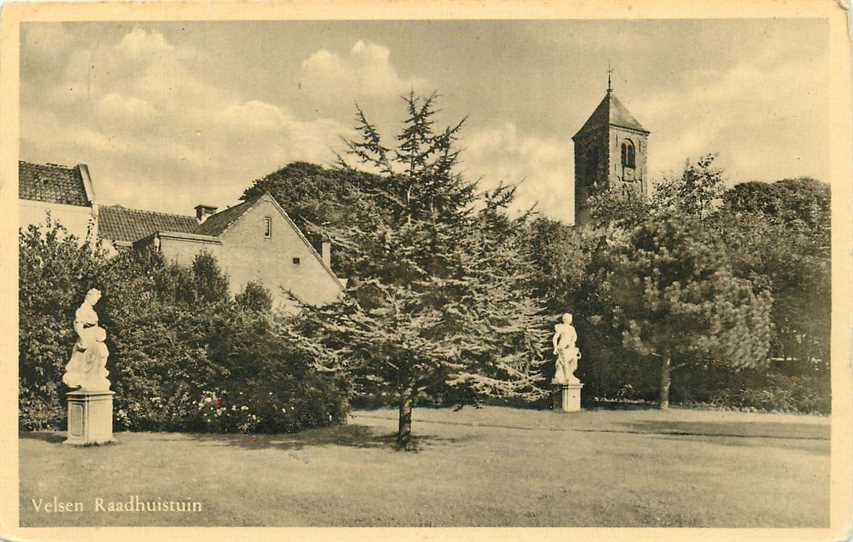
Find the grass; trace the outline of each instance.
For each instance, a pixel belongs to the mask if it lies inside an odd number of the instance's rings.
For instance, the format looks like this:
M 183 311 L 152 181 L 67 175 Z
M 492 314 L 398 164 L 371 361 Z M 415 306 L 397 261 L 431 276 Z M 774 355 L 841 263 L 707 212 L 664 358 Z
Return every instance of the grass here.
M 64 433 L 22 433 L 20 442 L 21 482 L 21 526 L 180 525 L 233 526 L 486 526 L 827 527 L 829 523 L 830 427 L 828 418 L 683 410 L 600 410 L 566 414 L 495 407 L 476 410 L 416 409 L 414 425 L 418 451 L 398 453 L 393 447 L 396 413 L 390 410 L 356 411 L 348 425 L 282 435 L 220 435 L 173 433 L 120 433 L 114 446 L 83 448 L 63 446 Z M 131 494 L 143 500 L 194 500 L 202 503 L 201 513 L 159 512 L 123 513 L 93 512 L 93 500 L 126 501 Z M 55 495 L 62 501 L 83 501 L 84 512 L 50 513 L 35 511 L 32 499 L 52 500 Z

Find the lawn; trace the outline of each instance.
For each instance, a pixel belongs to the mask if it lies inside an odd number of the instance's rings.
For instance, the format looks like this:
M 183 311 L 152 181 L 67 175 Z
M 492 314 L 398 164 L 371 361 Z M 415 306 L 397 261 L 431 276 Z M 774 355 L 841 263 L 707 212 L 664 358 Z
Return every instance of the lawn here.
M 568 414 L 495 407 L 457 411 L 442 409 L 415 410 L 414 432 L 419 436 L 417 452 L 397 452 L 392 447 L 396 418 L 392 410 L 356 411 L 347 425 L 282 435 L 226 435 L 150 433 L 120 433 L 114 445 L 84 448 L 63 446 L 64 433 L 22 433 L 20 442 L 22 526 L 97 525 L 318 526 L 544 526 L 825 527 L 829 526 L 830 424 L 829 418 L 684 410 L 599 410 Z M 142 500 L 191 500 L 201 503 L 201 512 L 95 512 L 94 499 L 123 502 L 133 495 Z M 85 511 L 56 513 L 35 510 L 32 500 L 52 501 L 55 495 L 59 501 L 81 501 Z

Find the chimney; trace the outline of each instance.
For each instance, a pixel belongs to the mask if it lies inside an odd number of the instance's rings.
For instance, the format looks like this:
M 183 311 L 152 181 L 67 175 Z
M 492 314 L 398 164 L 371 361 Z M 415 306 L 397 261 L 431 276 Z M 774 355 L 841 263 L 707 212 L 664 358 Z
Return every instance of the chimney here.
M 218 207 L 203 204 L 195 205 L 196 217 L 199 224 L 203 223 L 207 217 L 215 213 Z
M 322 261 L 327 267 L 331 269 L 331 246 L 332 246 L 330 241 L 325 238 L 322 242 L 321 251 Z

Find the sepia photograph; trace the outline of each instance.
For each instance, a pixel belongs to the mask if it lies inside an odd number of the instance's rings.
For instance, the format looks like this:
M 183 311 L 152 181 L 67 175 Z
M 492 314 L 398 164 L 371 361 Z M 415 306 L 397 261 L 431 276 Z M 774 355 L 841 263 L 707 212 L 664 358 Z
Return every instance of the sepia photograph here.
M 837 383 L 850 364 L 834 351 L 833 288 L 833 258 L 849 258 L 849 246 L 837 247 L 837 197 L 848 198 L 850 176 L 838 178 L 831 126 L 851 112 L 834 104 L 830 19 L 821 10 L 816 16 L 739 18 L 591 17 L 234 19 L 134 18 L 21 21 L 15 38 L 17 133 L 17 177 L 5 180 L 17 249 L 15 284 L 17 319 L 6 331 L 17 359 L 14 439 L 8 449 L 18 482 L 4 494 L 18 506 L 17 523 L 3 516 L 2 529 L 111 527 L 464 527 L 830 529 L 838 472 L 833 465 L 840 400 Z

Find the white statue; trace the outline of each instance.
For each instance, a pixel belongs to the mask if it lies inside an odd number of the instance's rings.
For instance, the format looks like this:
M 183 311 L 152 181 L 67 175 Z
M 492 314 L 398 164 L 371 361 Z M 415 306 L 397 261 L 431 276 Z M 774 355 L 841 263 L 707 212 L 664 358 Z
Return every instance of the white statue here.
M 99 290 L 93 288 L 89 290 L 82 305 L 76 310 L 74 328 L 78 338 L 63 377 L 63 382 L 69 387 L 89 391 L 109 391 L 110 385 L 106 364 L 109 353 L 105 343 L 106 331 L 98 325 L 98 316 L 94 309 L 94 305 L 99 301 L 101 294 Z
M 578 362 L 581 356 L 579 351 L 576 346 L 577 334 L 572 324 L 572 316 L 569 312 L 563 315 L 561 324 L 555 325 L 555 332 L 553 338 L 553 351 L 557 356 L 555 375 L 551 383 L 560 384 L 580 383 L 580 380 L 574 375 L 574 371 L 577 370 Z

